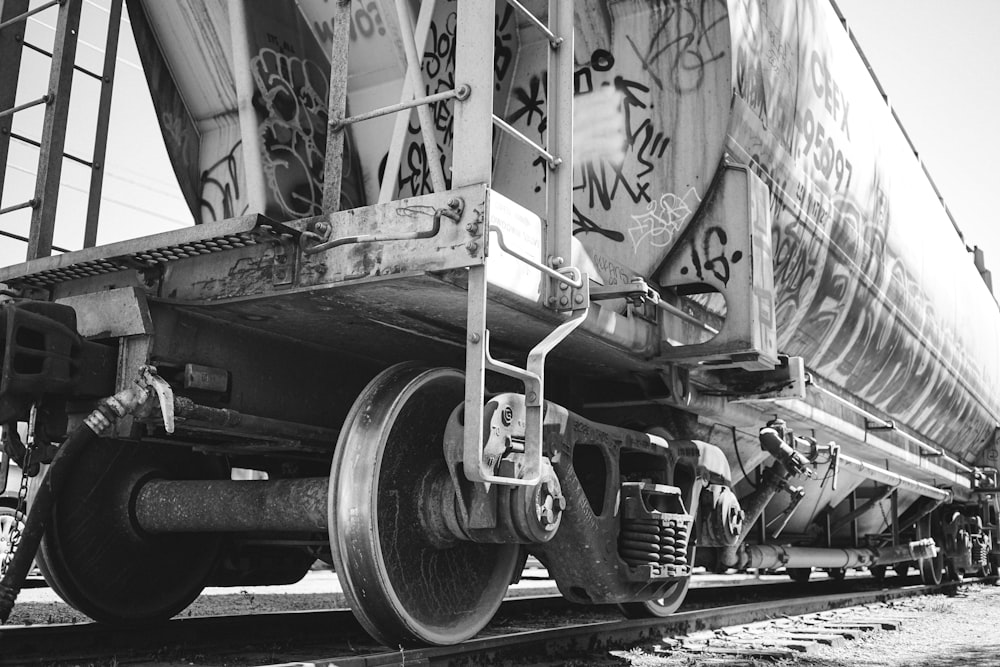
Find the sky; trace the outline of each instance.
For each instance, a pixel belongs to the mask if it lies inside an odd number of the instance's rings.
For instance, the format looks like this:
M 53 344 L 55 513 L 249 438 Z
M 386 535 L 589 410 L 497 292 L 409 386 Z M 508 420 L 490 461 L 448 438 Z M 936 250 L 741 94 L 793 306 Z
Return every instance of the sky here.
M 1000 133 L 996 130 L 1000 107 L 1000 0 L 836 0 L 902 123 L 969 245 L 984 249 L 987 267 L 994 272 L 994 285 L 1000 288 L 1000 213 L 996 204 L 1000 189 Z
M 1000 0 L 836 0 L 889 97 L 892 104 L 965 236 L 967 245 L 984 248 L 987 265 L 1000 272 L 1000 221 L 994 200 L 1000 191 L 1000 139 L 996 119 L 1000 106 Z M 99 243 L 105 243 L 189 225 L 191 217 L 181 197 L 166 157 L 125 13 L 119 53 Z M 85 209 L 88 170 L 69 161 L 64 169 L 55 245 L 76 250 L 82 244 L 82 213 Z M 91 149 L 96 110 L 96 82 L 77 74 L 74 84 L 75 89 L 67 151 L 86 157 Z M 78 63 L 93 69 L 101 69 L 108 0 L 84 0 Z M 2 206 L 7 206 L 31 198 L 36 151 L 15 141 L 12 146 Z M 48 62 L 38 54 L 26 52 L 23 72 L 19 87 L 19 100 L 33 99 L 43 93 Z M 48 10 L 29 20 L 27 39 L 44 47 L 51 45 L 56 10 Z M 41 110 L 32 110 L 15 116 L 15 132 L 36 137 L 40 134 Z M 18 241 L 0 238 L 0 266 L 23 261 L 25 246 Z M 0 228 L 26 236 L 30 222 L 27 210 L 0 217 Z
M 127 12 L 123 12 L 112 107 L 112 121 L 108 139 L 98 244 L 189 226 L 193 219 L 182 198 L 168 161 L 128 21 Z M 90 169 L 66 159 L 63 166 L 54 245 L 69 249 L 81 248 Z M 100 85 L 93 79 L 77 71 L 73 83 L 66 152 L 89 160 L 92 156 Z M 108 20 L 108 0 L 83 0 L 76 64 L 96 72 L 102 72 Z M 12 139 L 3 193 L 3 208 L 32 198 L 38 154 L 35 148 Z M 18 84 L 18 102 L 36 99 L 46 92 L 50 61 L 45 56 L 25 49 Z M 29 18 L 24 40 L 48 50 L 52 48 L 57 9 L 51 8 Z M 41 134 L 42 106 L 15 114 L 13 132 L 36 140 Z M 0 229 L 27 237 L 31 215 L 28 209 L 0 216 Z M 0 237 L 0 267 L 24 261 L 26 245 L 17 240 Z M 32 0 L 31 8 L 43 4 L 41 0 Z

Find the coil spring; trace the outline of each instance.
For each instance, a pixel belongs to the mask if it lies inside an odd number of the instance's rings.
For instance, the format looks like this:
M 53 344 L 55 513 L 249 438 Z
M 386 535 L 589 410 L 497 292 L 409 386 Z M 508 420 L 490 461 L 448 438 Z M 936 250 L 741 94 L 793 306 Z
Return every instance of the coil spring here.
M 973 542 L 972 555 L 972 562 L 983 568 L 987 566 L 990 547 L 989 541 L 981 536 L 976 536 Z
M 688 544 L 690 529 L 690 521 L 662 518 L 646 518 L 624 520 L 619 539 L 619 552 L 623 560 L 633 566 L 649 564 L 666 565 L 688 565 Z

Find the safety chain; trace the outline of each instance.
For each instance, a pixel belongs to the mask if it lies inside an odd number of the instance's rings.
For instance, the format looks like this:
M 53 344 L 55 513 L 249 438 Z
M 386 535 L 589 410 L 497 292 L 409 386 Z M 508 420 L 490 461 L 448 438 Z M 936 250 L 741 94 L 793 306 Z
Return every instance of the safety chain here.
M 37 407 L 33 404 L 30 412 L 26 446 L 21 468 L 21 481 L 17 496 L 14 521 L 8 534 L 8 548 L 0 565 L 0 578 L 5 574 L 15 554 L 20 541 L 21 533 L 21 526 L 24 522 L 27 515 L 27 497 L 30 483 L 31 457 L 33 451 L 37 449 L 36 441 L 34 436 Z

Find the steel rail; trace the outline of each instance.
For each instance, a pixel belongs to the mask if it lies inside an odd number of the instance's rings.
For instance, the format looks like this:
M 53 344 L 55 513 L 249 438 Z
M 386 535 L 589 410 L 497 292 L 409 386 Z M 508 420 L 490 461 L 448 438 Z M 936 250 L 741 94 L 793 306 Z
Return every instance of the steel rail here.
M 664 633 L 682 633 L 694 628 L 717 627 L 786 614 L 794 614 L 955 588 L 957 582 L 936 587 L 916 586 L 887 590 L 868 577 L 841 582 L 815 581 L 806 588 L 813 592 L 834 590 L 840 593 L 780 601 L 802 591 L 802 585 L 793 582 L 745 583 L 731 586 L 711 585 L 690 589 L 686 604 L 700 608 L 663 619 L 623 621 L 614 605 L 577 606 L 558 595 L 535 595 L 506 599 L 497 618 L 515 618 L 536 614 L 553 622 L 561 612 L 578 618 L 585 613 L 601 619 L 611 615 L 614 619 L 557 628 L 481 637 L 457 646 L 388 652 L 367 636 L 348 609 L 253 613 L 248 615 L 191 617 L 145 626 L 136 633 L 94 623 L 81 623 L 0 627 L 0 665 L 18 665 L 48 661 L 79 662 L 115 655 L 119 658 L 161 653 L 164 646 L 175 646 L 206 658 L 278 643 L 292 647 L 306 647 L 313 652 L 353 652 L 350 656 L 307 661 L 318 666 L 399 664 L 402 655 L 413 664 L 468 663 L 469 656 L 485 653 L 544 653 L 547 642 L 552 642 L 551 654 L 558 655 L 560 650 L 578 650 L 593 639 L 597 648 L 662 637 Z M 734 599 L 754 599 L 754 604 L 731 604 Z M 960 583 L 977 583 L 980 579 L 968 579 Z M 880 590 L 843 590 L 873 588 Z
M 760 621 L 778 617 L 802 615 L 840 608 L 932 593 L 952 591 L 962 585 L 983 581 L 978 579 L 940 584 L 936 586 L 920 585 L 900 588 L 804 597 L 777 602 L 773 600 L 675 613 L 667 618 L 586 623 L 552 629 L 526 631 L 491 637 L 476 638 L 455 646 L 400 650 L 371 655 L 348 655 L 330 658 L 308 660 L 311 667 L 370 667 L 405 664 L 434 665 L 465 665 L 474 662 L 476 656 L 488 655 L 491 663 L 524 661 L 529 654 L 533 659 L 561 659 L 584 651 L 590 656 L 612 648 L 627 647 L 646 642 L 660 642 L 663 637 Z M 290 667 L 299 663 L 275 663 L 267 667 Z

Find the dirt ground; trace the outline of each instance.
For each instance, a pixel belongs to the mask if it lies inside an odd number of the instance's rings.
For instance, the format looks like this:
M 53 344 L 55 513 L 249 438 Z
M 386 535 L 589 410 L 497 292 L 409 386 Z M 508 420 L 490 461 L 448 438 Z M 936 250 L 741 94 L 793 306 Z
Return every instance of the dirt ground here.
M 970 585 L 951 595 L 924 596 L 893 601 L 875 608 L 858 608 L 858 615 L 901 619 L 901 627 L 897 630 L 884 630 L 867 633 L 837 648 L 822 646 L 814 653 L 775 663 L 761 660 L 729 659 L 709 659 L 695 655 L 660 652 L 651 647 L 637 647 L 626 654 L 617 653 L 622 664 L 634 667 L 653 667 L 709 665 L 725 667 L 771 665 L 813 667 L 867 666 L 876 667 L 1000 667 L 1000 586 Z

